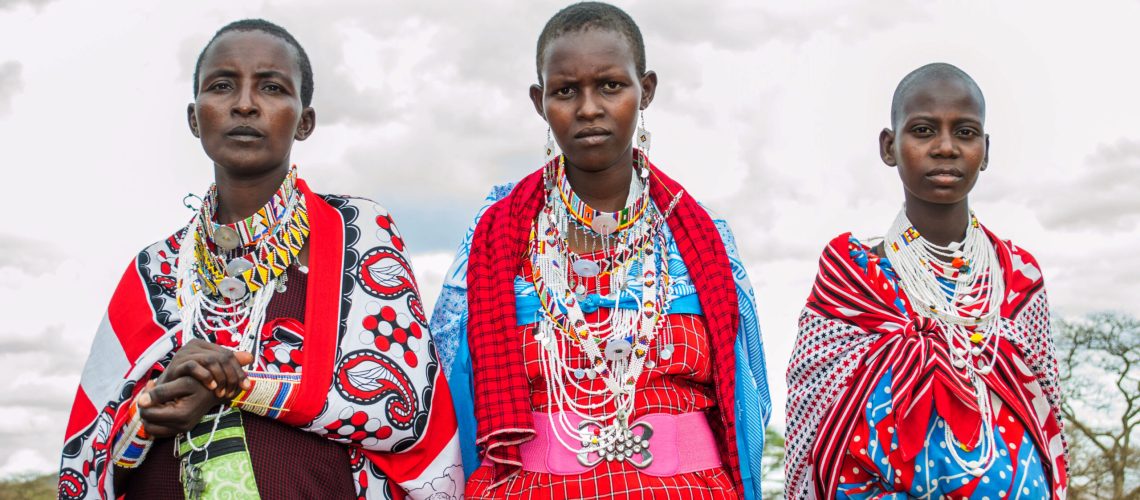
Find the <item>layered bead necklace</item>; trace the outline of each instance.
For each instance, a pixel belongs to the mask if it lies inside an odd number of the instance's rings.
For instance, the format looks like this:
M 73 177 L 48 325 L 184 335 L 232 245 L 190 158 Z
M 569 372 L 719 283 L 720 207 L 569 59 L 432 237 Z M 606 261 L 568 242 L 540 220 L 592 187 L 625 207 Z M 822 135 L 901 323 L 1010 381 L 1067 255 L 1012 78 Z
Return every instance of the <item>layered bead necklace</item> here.
M 258 360 L 259 336 L 269 301 L 275 291 L 283 291 L 286 284 L 286 270 L 294 261 L 307 240 L 309 233 L 308 214 L 304 198 L 296 186 L 297 174 L 294 166 L 269 202 L 249 218 L 230 224 L 215 223 L 217 203 L 216 184 L 211 187 L 182 239 L 178 257 L 176 296 L 187 339 L 197 337 L 216 343 L 220 334 L 225 334 L 236 343 L 235 349 L 252 353 Z
M 885 247 L 915 313 L 933 321 L 949 349 L 952 366 L 966 375 L 974 389 L 977 406 L 981 417 L 980 457 L 973 461 L 961 457 L 957 451 L 967 449 L 966 445 L 957 441 L 949 430 L 945 433 L 945 443 L 956 463 L 976 477 L 983 476 L 993 463 L 996 449 L 990 393 L 982 377 L 992 372 L 997 356 L 997 347 L 1001 332 L 1000 309 L 1005 296 L 1005 282 L 995 248 L 972 212 L 963 242 L 953 242 L 945 246 L 936 245 L 923 237 L 909 220 L 904 207 L 897 216 L 885 241 Z
M 592 209 L 574 194 L 566 178 L 564 156 L 548 164 L 544 172 L 546 203 L 531 229 L 528 268 L 546 320 L 538 322 L 534 334 L 539 346 L 540 363 L 550 402 L 548 414 L 560 444 L 578 454 L 579 462 L 590 466 L 601 460 L 629 460 L 638 466 L 648 465 L 647 461 L 637 462 L 632 455 L 644 451 L 653 430 L 646 424 L 629 425 L 638 378 L 653 363 L 647 359 L 657 334 L 658 320 L 666 313 L 669 278 L 665 252 L 667 248 L 662 226 L 680 196 L 676 197 L 663 214 L 649 200 L 648 171 L 638 151 L 641 176 L 633 176 L 627 206 L 615 214 Z M 588 322 L 580 304 L 590 293 L 583 278 L 601 277 L 608 274 L 613 310 L 603 321 Z M 602 251 L 589 253 L 589 259 L 573 251 L 568 237 L 578 231 L 601 241 Z M 621 309 L 622 298 L 632 298 L 637 309 Z M 570 393 L 571 387 L 577 394 L 587 396 L 588 402 L 578 402 Z M 603 388 L 591 390 L 589 381 L 601 379 Z M 642 286 L 640 297 L 628 287 L 633 282 Z M 562 436 L 574 436 L 580 445 L 567 443 Z M 633 432 L 638 426 L 646 427 L 638 434 Z M 577 426 L 570 415 L 579 417 Z

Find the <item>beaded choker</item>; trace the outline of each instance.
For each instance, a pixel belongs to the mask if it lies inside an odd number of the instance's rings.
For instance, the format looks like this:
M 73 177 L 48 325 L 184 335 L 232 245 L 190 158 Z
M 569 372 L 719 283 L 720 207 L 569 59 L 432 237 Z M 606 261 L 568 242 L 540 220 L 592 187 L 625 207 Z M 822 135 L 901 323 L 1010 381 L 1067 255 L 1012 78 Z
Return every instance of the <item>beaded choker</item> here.
M 201 207 L 188 228 L 182 240 L 178 258 L 177 300 L 182 314 L 184 331 L 191 335 L 215 342 L 222 333 L 238 344 L 237 349 L 257 354 L 257 335 L 264 320 L 265 309 L 274 291 L 284 290 L 287 269 L 304 246 L 309 236 L 309 221 L 304 197 L 296 188 L 297 174 L 294 166 L 269 202 L 249 218 L 230 225 L 216 224 L 212 219 L 216 209 L 216 186 L 212 186 Z M 252 232 L 242 232 L 239 228 L 253 228 Z
M 643 187 L 641 194 L 634 203 L 617 212 L 604 212 L 591 207 L 574 193 L 565 172 L 565 157 L 560 155 L 557 163 L 558 193 L 568 212 L 581 227 L 590 229 L 604 236 L 626 229 L 643 216 L 649 203 L 648 189 Z M 640 156 L 642 152 L 635 152 Z

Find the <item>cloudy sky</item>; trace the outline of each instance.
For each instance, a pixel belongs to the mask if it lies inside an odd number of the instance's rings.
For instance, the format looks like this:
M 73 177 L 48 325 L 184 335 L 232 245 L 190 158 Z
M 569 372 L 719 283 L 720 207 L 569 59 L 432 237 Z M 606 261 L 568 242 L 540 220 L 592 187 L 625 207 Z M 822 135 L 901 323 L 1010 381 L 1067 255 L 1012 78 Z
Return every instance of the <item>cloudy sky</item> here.
M 526 96 L 534 78 L 534 43 L 543 24 L 563 3 L 516 1 L 467 2 L 337 1 L 192 2 L 0 0 L 0 161 L 8 191 L 0 199 L 0 367 L 0 474 L 53 470 L 83 360 L 117 279 L 135 251 L 169 234 L 191 216 L 180 201 L 187 192 L 203 193 L 211 181 L 211 166 L 185 124 L 194 57 L 217 28 L 240 17 L 264 17 L 291 29 L 314 60 L 318 125 L 315 136 L 293 149 L 301 173 L 317 190 L 370 196 L 392 209 L 409 241 L 426 303 L 433 304 L 454 247 L 490 186 L 521 177 L 539 164 L 546 131 Z M 1140 315 L 1140 262 L 1131 250 L 1140 244 L 1140 99 L 1140 69 L 1134 64 L 1140 3 L 1107 1 L 1043 9 L 1041 2 L 699 1 L 621 1 L 646 34 L 649 67 L 661 76 L 657 97 L 646 117 L 654 136 L 652 158 L 734 227 L 757 291 L 777 412 L 773 422 L 782 427 L 786 363 L 795 334 L 795 321 L 814 275 L 819 250 L 835 234 L 882 235 L 902 202 L 897 175 L 878 161 L 876 135 L 887 122 L 891 91 L 905 72 L 930 61 L 954 62 L 973 75 L 986 93 L 992 160 L 971 200 L 981 221 L 1035 253 L 1043 266 L 1055 310 L 1066 317 L 1109 308 Z

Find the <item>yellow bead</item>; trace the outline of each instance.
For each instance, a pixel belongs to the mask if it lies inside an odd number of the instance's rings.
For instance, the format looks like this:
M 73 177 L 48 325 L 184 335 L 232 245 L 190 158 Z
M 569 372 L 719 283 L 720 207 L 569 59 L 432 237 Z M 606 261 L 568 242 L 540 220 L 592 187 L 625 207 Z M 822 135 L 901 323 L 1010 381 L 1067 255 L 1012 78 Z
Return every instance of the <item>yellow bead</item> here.
M 975 344 L 981 343 L 984 339 L 984 336 L 980 333 L 973 333 L 970 337 L 970 341 Z

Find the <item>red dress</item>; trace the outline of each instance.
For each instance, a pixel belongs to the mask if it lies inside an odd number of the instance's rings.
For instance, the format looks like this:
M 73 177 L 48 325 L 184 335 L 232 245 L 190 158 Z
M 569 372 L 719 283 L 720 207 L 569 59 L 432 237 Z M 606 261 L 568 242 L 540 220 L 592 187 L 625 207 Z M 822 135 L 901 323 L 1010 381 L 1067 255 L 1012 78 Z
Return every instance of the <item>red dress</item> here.
M 502 484 L 492 489 L 491 467 L 485 465 L 478 468 L 467 481 L 466 494 L 468 498 L 555 499 L 738 499 L 730 473 L 723 467 L 662 477 L 645 474 L 626 461 L 603 462 L 580 475 L 560 475 L 522 470 Z M 650 413 L 679 414 L 704 411 L 714 431 L 720 434 L 714 389 L 708 331 L 704 316 L 691 314 L 668 314 L 658 323 L 658 335 L 648 357 L 656 366 L 644 371 L 638 381 L 632 422 Z M 540 368 L 539 345 L 532 334 L 536 324 L 520 326 L 527 374 L 531 390 L 531 408 L 537 412 L 547 412 L 549 403 L 546 381 Z M 600 294 L 610 293 L 608 276 L 585 279 L 587 289 L 593 290 L 600 279 Z M 587 321 L 596 322 L 608 317 L 610 309 L 602 309 L 586 314 Z M 578 382 L 590 390 L 601 390 L 605 384 L 599 379 L 583 379 Z M 669 360 L 661 359 L 659 346 L 670 341 L 675 348 Z M 590 403 L 590 397 L 568 386 L 567 390 L 578 403 Z M 726 462 L 725 451 L 721 449 L 722 462 Z

